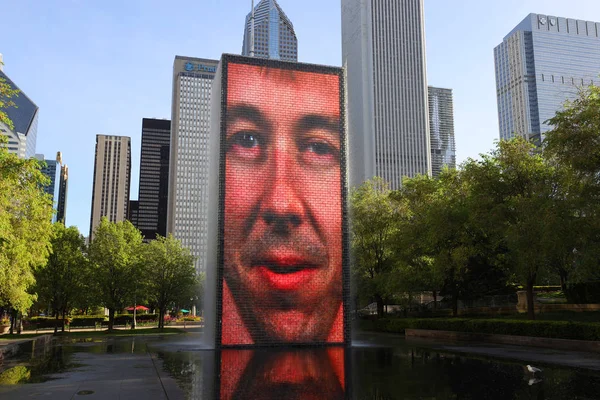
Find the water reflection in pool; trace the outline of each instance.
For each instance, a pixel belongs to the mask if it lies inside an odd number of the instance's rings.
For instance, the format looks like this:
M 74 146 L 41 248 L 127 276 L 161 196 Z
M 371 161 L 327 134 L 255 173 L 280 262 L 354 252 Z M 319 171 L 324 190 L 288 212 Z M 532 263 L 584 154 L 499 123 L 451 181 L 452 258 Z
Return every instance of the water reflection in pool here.
M 41 382 L 52 379 L 56 385 L 75 371 L 79 374 L 95 371 L 93 365 L 100 365 L 95 360 L 107 359 L 116 360 L 123 354 L 123 360 L 131 359 L 131 378 L 136 374 L 156 380 L 158 373 L 164 383 L 170 379 L 177 394 L 168 393 L 169 398 L 208 399 L 372 399 L 376 400 L 401 399 L 600 399 L 600 372 L 596 371 L 535 364 L 544 369 L 543 375 L 535 379 L 524 370 L 525 361 L 499 360 L 482 356 L 458 354 L 436 348 L 426 343 L 410 343 L 399 337 L 367 335 L 357 340 L 352 348 L 305 349 L 237 350 L 210 351 L 199 347 L 197 338 L 182 335 L 174 338 L 117 338 L 83 341 L 56 340 L 48 346 L 25 351 L 16 358 L 0 367 L 0 386 Z M 165 384 L 164 389 L 168 392 L 170 387 Z

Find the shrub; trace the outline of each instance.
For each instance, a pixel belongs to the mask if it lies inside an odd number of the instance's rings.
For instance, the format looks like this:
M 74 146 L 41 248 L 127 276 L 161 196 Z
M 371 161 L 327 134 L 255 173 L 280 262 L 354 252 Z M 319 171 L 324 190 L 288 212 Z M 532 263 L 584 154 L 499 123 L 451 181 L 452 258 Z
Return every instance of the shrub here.
M 100 314 L 100 316 L 97 315 L 93 316 L 79 316 L 73 317 L 69 327 L 93 327 L 103 322 L 108 318 Z
M 55 317 L 32 317 L 23 321 L 25 329 L 53 329 L 56 324 L 60 328 L 62 325 L 61 319 L 56 320 Z M 70 319 L 66 318 L 65 321 L 65 325 L 68 325 Z
M 202 318 L 198 316 L 194 317 L 195 316 L 185 316 L 177 319 L 177 322 L 181 322 L 185 321 L 192 322 L 198 322 L 202 321 Z
M 600 323 L 589 323 L 565 321 L 540 321 L 518 320 L 490 319 L 437 318 L 427 319 L 396 319 L 362 320 L 359 323 L 360 328 L 364 330 L 404 334 L 405 329 L 417 329 L 440 330 L 474 333 L 512 335 L 536 337 L 556 338 L 579 340 L 590 340 L 595 341 L 600 340 Z
M 568 302 L 574 304 L 596 304 L 600 303 L 600 281 L 595 281 L 593 282 L 588 282 L 572 284 L 567 285 L 565 292 L 566 297 Z

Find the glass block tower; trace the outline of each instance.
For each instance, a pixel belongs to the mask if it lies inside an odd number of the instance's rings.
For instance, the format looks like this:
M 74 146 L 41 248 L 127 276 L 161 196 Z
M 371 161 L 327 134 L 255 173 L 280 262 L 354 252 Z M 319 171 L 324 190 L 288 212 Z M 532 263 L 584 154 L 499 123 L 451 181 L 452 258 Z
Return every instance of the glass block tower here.
M 412 177 L 418 174 L 431 174 L 431 157 L 427 89 L 423 0 L 342 0 L 342 65 L 347 71 L 348 130 L 349 146 L 350 182 L 353 187 L 375 176 L 381 177 L 390 183 L 392 189 L 400 188 L 404 176 Z
M 494 50 L 500 139 L 508 139 L 514 136 L 520 136 L 538 143 L 543 141 L 544 133 L 552 128 L 544 122 L 554 116 L 567 99 L 573 99 L 578 93 L 579 88 L 599 83 L 600 63 L 600 23 L 531 13 L 513 29 Z
M 195 266 L 198 271 L 204 271 L 204 267 L 207 237 L 206 227 L 207 213 L 208 165 L 208 139 L 210 128 L 210 105 L 212 84 L 219 61 L 199 58 L 176 56 L 174 61 L 172 107 L 167 212 L 167 233 L 171 233 L 196 257 Z M 143 206 L 140 202 L 140 218 Z
M 453 100 L 452 89 L 440 88 L 429 86 L 428 93 L 430 129 L 432 168 L 432 176 L 437 177 L 445 165 L 452 169 L 456 169 L 456 154 L 453 109 Z
M 252 19 L 252 12 L 246 16 L 242 51 L 242 55 L 296 62 L 298 58 L 297 55 L 297 38 L 292 23 L 275 0 L 261 0 L 254 9 L 254 21 Z M 251 52 L 252 22 L 254 22 L 254 55 Z

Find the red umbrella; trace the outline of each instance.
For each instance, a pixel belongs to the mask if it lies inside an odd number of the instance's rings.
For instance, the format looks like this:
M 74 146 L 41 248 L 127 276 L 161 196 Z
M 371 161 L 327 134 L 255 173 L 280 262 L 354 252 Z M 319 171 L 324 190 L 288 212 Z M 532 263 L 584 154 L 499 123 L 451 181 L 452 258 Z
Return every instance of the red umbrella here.
M 135 308 L 136 310 L 140 310 L 147 311 L 149 310 L 149 308 L 142 305 L 137 305 Z M 125 309 L 128 311 L 132 311 L 135 309 L 133 308 L 135 307 L 131 306 Z

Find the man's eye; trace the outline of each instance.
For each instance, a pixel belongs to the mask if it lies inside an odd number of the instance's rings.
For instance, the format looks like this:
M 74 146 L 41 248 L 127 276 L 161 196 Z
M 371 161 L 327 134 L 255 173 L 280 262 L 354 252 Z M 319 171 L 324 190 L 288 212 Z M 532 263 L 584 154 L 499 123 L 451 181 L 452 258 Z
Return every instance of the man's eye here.
M 326 141 L 318 140 L 309 140 L 299 145 L 301 159 L 308 165 L 323 167 L 333 166 L 339 163 L 339 150 L 334 146 Z
M 257 146 L 261 143 L 258 135 L 254 133 L 248 132 L 239 132 L 234 135 L 230 140 L 230 145 L 238 145 L 244 148 L 252 148 Z
M 265 146 L 265 141 L 259 133 L 250 131 L 239 131 L 231 135 L 227 140 L 227 152 L 236 159 L 241 159 L 251 161 L 256 161 L 262 159 L 264 156 Z

